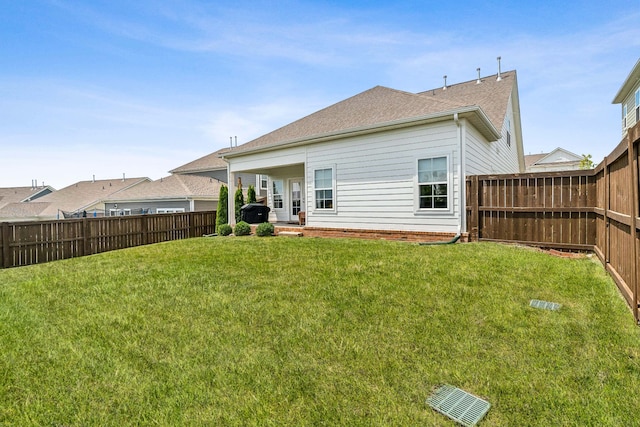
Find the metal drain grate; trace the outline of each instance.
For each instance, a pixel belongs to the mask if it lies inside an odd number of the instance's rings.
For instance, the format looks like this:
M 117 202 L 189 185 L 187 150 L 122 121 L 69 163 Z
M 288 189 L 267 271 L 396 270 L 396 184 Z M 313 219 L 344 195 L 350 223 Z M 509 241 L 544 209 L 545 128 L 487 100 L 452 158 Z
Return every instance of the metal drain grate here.
M 561 306 L 561 304 L 550 302 L 548 302 L 540 300 L 532 299 L 530 302 L 530 306 L 536 308 L 544 309 L 549 310 L 558 310 Z
M 446 416 L 463 425 L 469 427 L 476 425 L 485 415 L 491 406 L 488 402 L 458 388 L 445 384 L 438 388 L 426 401 L 432 408 Z

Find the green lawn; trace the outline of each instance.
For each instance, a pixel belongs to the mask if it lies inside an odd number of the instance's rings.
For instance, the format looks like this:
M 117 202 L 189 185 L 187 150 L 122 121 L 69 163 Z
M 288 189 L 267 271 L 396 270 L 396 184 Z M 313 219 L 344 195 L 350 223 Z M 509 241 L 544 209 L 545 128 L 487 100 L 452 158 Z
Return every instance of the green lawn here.
M 422 246 L 398 242 L 294 238 L 217 237 L 171 242 L 47 264 L 0 271 L 0 425 L 100 426 L 145 425 L 287 426 L 446 426 L 454 424 L 427 406 L 425 400 L 437 385 L 448 383 L 485 398 L 493 405 L 481 426 L 638 426 L 640 402 L 640 329 L 634 325 L 632 315 L 598 262 L 591 259 L 559 259 L 534 250 L 491 244 L 461 244 L 446 246 Z M 558 312 L 535 309 L 528 306 L 531 298 L 562 303 Z

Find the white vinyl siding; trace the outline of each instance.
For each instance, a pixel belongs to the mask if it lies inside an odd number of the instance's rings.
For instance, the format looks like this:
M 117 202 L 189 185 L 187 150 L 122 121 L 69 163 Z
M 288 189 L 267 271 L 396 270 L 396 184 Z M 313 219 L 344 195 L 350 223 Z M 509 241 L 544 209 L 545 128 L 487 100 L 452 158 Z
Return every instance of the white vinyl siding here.
M 315 209 L 307 213 L 307 226 L 316 227 L 447 232 L 457 232 L 459 221 L 457 166 L 459 160 L 457 149 L 459 145 L 456 126 L 452 121 L 401 129 L 354 137 L 335 142 L 308 145 L 307 182 L 314 183 L 314 170 L 324 169 L 329 165 L 335 165 L 335 215 L 324 215 Z M 418 212 L 418 181 L 417 160 L 440 156 L 448 152 L 450 184 L 449 206 L 446 212 Z M 308 185 L 309 197 L 315 197 L 313 185 Z
M 640 121 L 640 88 L 635 88 L 637 89 L 632 90 L 622 104 L 622 130 L 623 134 L 630 128 Z
M 488 141 L 472 126 L 467 123 L 464 126 L 464 138 L 466 143 L 465 164 L 465 172 L 467 176 L 473 175 L 490 174 L 498 174 L 519 173 L 519 164 L 517 144 L 513 130 L 513 124 L 512 101 L 509 100 L 506 117 L 501 130 L 502 138 L 496 141 Z M 506 136 L 509 129 L 511 128 L 510 137 Z

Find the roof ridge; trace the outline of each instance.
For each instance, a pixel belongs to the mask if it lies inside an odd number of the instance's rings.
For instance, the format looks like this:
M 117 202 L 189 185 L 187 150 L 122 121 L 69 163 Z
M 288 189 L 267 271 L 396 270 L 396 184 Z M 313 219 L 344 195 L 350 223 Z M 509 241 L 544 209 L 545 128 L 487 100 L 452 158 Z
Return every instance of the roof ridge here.
M 447 89 L 469 84 L 476 84 L 478 79 L 476 78 L 467 81 L 450 84 L 446 85 Z M 516 70 L 501 71 L 500 74 L 503 79 L 505 75 L 517 74 Z M 443 90 L 443 87 L 434 88 L 419 92 L 417 94 L 425 94 L 428 92 L 438 91 L 439 90 Z M 480 81 L 489 79 L 496 76 L 496 82 L 497 80 L 498 73 L 493 74 L 481 77 L 480 76 Z

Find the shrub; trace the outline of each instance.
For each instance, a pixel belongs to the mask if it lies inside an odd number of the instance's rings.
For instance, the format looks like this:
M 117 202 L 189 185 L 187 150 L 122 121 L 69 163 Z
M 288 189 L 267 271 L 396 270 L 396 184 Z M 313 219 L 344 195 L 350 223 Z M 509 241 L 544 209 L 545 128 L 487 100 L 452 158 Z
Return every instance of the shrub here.
M 248 189 L 247 190 L 247 204 L 254 203 L 258 202 L 257 201 L 255 188 L 253 185 L 249 185 Z
M 256 229 L 256 235 L 261 237 L 273 235 L 274 231 L 274 225 L 270 223 L 266 222 L 258 225 Z
M 241 221 L 236 224 L 234 231 L 235 236 L 243 236 L 250 235 L 251 231 L 250 225 L 245 221 Z
M 231 234 L 232 232 L 232 227 L 228 224 L 220 224 L 218 227 L 217 231 L 220 236 L 227 236 Z
M 243 187 L 239 186 L 235 193 L 234 197 L 235 211 L 235 219 L 237 223 L 241 221 L 241 208 L 244 204 L 244 197 L 243 193 L 242 188 Z
M 228 187 L 224 185 L 221 185 L 219 193 L 219 197 L 216 215 L 216 229 L 218 230 L 221 225 L 227 224 L 228 220 Z M 219 235 L 221 233 L 218 231 Z

